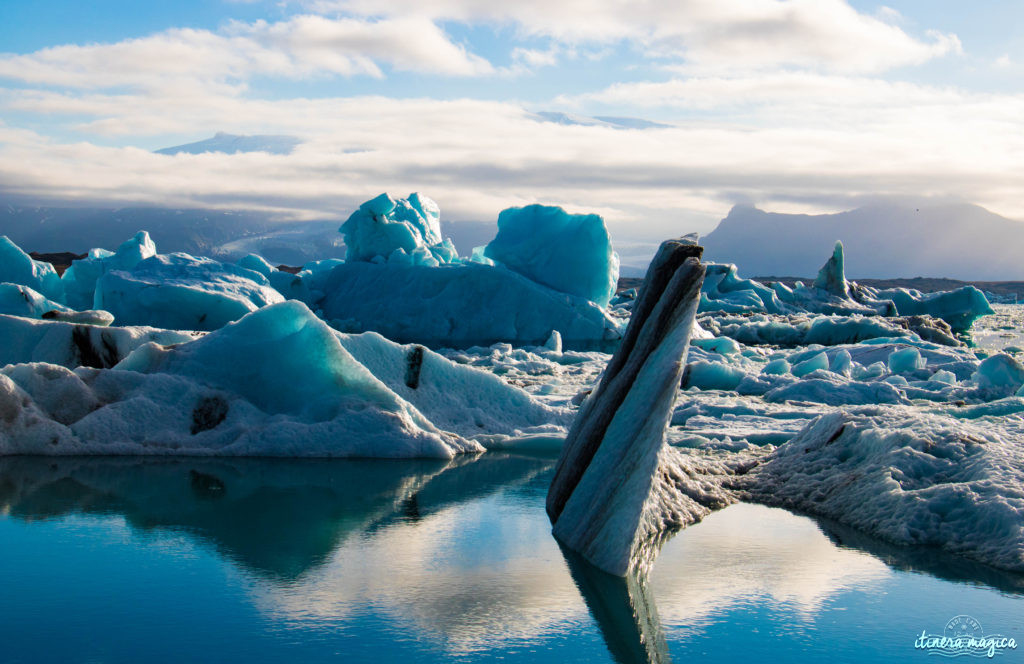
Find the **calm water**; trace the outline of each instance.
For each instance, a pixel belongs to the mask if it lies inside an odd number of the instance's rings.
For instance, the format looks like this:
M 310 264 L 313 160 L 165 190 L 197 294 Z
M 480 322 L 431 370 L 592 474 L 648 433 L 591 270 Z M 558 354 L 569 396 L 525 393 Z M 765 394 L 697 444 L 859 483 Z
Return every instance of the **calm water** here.
M 491 454 L 452 462 L 70 459 L 0 458 L 0 662 L 427 662 L 452 661 L 595 662 L 621 661 L 794 662 L 927 661 L 913 641 L 924 630 L 938 634 L 951 617 L 968 613 L 986 630 L 1024 640 L 1024 580 L 919 550 L 895 549 L 843 529 L 780 510 L 750 505 L 731 506 L 668 542 L 647 585 L 609 578 L 565 557 L 551 537 L 542 505 L 554 460 Z M 1023 646 L 999 659 L 1022 661 Z

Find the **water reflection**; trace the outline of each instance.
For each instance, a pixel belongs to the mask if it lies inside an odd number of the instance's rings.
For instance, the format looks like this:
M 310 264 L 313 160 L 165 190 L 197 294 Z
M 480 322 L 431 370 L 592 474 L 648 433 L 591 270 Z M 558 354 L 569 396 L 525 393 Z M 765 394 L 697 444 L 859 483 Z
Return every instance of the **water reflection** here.
M 137 532 L 164 529 L 180 531 L 213 545 L 221 555 L 260 575 L 291 581 L 325 562 L 350 536 L 369 533 L 395 520 L 418 520 L 428 511 L 442 509 L 448 504 L 467 501 L 534 475 L 551 465 L 550 460 L 488 454 L 480 458 L 460 457 L 452 461 L 424 460 L 409 461 L 359 460 L 334 461 L 287 459 L 185 459 L 0 457 L 0 510 L 25 520 L 46 519 L 73 513 L 122 515 Z
M 665 636 L 647 579 L 638 572 L 633 572 L 624 578 L 611 575 L 593 566 L 574 551 L 562 547 L 562 551 L 574 580 L 600 630 L 611 655 L 620 664 L 668 664 L 670 660 Z
M 553 459 L 491 453 L 452 461 L 346 461 L 254 459 L 0 458 L 0 512 L 27 523 L 81 513 L 123 519 L 142 537 L 129 545 L 146 547 L 168 531 L 200 544 L 240 577 L 244 602 L 277 629 L 309 635 L 375 634 L 382 644 L 404 639 L 446 658 L 519 648 L 529 661 L 548 644 L 571 641 L 579 659 L 610 657 L 622 664 L 669 661 L 668 650 L 699 641 L 712 626 L 728 621 L 731 611 L 756 604 L 787 617 L 787 629 L 810 631 L 833 599 L 851 591 L 881 595 L 907 570 L 947 580 L 1024 594 L 1024 576 L 1006 574 L 932 551 L 889 546 L 837 525 L 757 505 L 734 505 L 679 533 L 662 550 L 649 579 L 610 577 L 558 548 L 542 506 Z M 173 563 L 166 574 L 180 573 Z

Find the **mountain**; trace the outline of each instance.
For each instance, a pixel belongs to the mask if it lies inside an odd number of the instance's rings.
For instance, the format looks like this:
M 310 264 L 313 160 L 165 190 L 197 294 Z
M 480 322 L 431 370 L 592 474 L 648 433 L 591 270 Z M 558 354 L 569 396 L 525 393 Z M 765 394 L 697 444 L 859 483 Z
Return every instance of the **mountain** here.
M 1005 218 L 976 205 L 962 204 L 923 205 L 877 204 L 837 214 L 803 215 L 769 213 L 750 206 L 736 206 L 702 242 L 707 260 L 737 264 L 743 276 L 795 275 L 814 276 L 828 257 L 836 240 L 841 240 L 845 248 L 847 276 L 852 278 L 943 277 L 966 280 L 1017 280 L 1023 278 L 1024 223 Z
M 602 126 L 617 129 L 646 129 L 669 128 L 673 126 L 637 118 L 613 116 L 596 116 L 592 117 L 552 111 L 541 111 L 533 114 L 539 121 L 571 126 Z
M 210 152 L 217 152 L 229 154 L 248 152 L 265 152 L 273 154 L 289 154 L 302 140 L 294 136 L 280 135 L 235 135 L 222 132 L 218 132 L 211 138 L 192 143 L 155 150 L 159 154 L 172 155 L 180 153 L 199 154 Z

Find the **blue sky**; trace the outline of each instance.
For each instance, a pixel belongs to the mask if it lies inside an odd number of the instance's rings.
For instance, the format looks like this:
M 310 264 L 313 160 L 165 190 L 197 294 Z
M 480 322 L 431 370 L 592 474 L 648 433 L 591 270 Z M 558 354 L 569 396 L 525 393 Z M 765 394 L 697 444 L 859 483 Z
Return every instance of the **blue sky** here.
M 1024 4 L 1001 2 L 814 0 L 706 0 L 630 2 L 615 0 L 522 1 L 505 5 L 479 0 L 315 0 L 147 3 L 8 0 L 0 5 L 0 191 L 41 202 L 175 205 L 265 209 L 287 218 L 343 217 L 359 202 L 386 190 L 401 196 L 416 189 L 436 199 L 448 219 L 492 220 L 503 207 L 539 201 L 604 214 L 619 237 L 652 238 L 670 232 L 707 231 L 737 202 L 783 211 L 834 211 L 880 196 L 957 198 L 1024 219 L 1024 98 L 1018 88 L 1024 65 Z M 153 155 L 152 149 L 207 138 L 215 132 L 294 134 L 305 141 L 289 155 Z M 645 130 L 545 122 L 537 111 L 645 118 L 672 126 Z

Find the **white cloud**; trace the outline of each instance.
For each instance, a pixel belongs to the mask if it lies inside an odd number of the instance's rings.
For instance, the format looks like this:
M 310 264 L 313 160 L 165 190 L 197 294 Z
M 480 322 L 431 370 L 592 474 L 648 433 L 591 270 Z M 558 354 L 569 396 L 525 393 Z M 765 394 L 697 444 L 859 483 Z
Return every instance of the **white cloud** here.
M 22 55 L 0 53 L 0 78 L 21 80 L 36 85 L 51 85 L 75 88 L 131 88 L 158 91 L 173 87 L 182 90 L 211 87 L 238 88 L 255 74 L 296 78 L 328 74 L 382 76 L 379 62 L 401 70 L 460 76 L 487 74 L 494 70 L 488 62 L 452 42 L 434 22 L 419 18 L 391 18 L 376 20 L 347 18 L 331 19 L 320 16 L 297 16 L 282 22 L 231 23 L 220 32 L 190 29 L 172 29 L 144 37 L 106 44 L 62 45 Z
M 385 97 L 255 100 L 217 91 L 201 97 L 0 91 L 0 105 L 21 111 L 87 117 L 83 131 L 114 134 L 204 133 L 215 128 L 238 133 L 280 133 L 300 135 L 308 140 L 290 155 L 222 154 L 164 156 L 137 149 L 57 142 L 23 129 L 0 127 L 0 183 L 32 196 L 196 206 L 253 207 L 283 211 L 298 217 L 344 216 L 360 202 L 384 190 L 402 195 L 419 190 L 437 199 L 448 219 L 492 220 L 504 207 L 541 201 L 606 214 L 619 237 L 648 237 L 694 230 L 706 232 L 734 201 L 807 201 L 829 210 L 862 195 L 955 194 L 1012 216 L 1024 217 L 1024 175 L 1019 156 L 1024 153 L 1024 96 L 990 95 L 857 78 L 783 74 L 772 77 L 682 80 L 669 83 L 614 87 L 604 92 L 610 102 L 630 98 L 701 109 L 700 120 L 680 119 L 677 128 L 633 131 L 538 122 L 517 104 L 471 100 L 392 99 Z
M 626 40 L 641 45 L 651 56 L 685 58 L 688 62 L 718 68 L 768 69 L 780 66 L 795 66 L 851 72 L 876 72 L 900 66 L 918 64 L 942 55 L 961 52 L 962 47 L 956 35 L 931 32 L 926 40 L 914 38 L 890 21 L 855 11 L 845 0 L 691 0 L 686 1 L 584 0 L 523 0 L 505 3 L 477 0 L 308 0 L 302 4 L 317 12 L 338 11 L 366 16 L 420 16 L 432 20 L 450 20 L 471 23 L 487 22 L 512 24 L 528 35 L 550 37 L 566 43 L 611 42 Z

